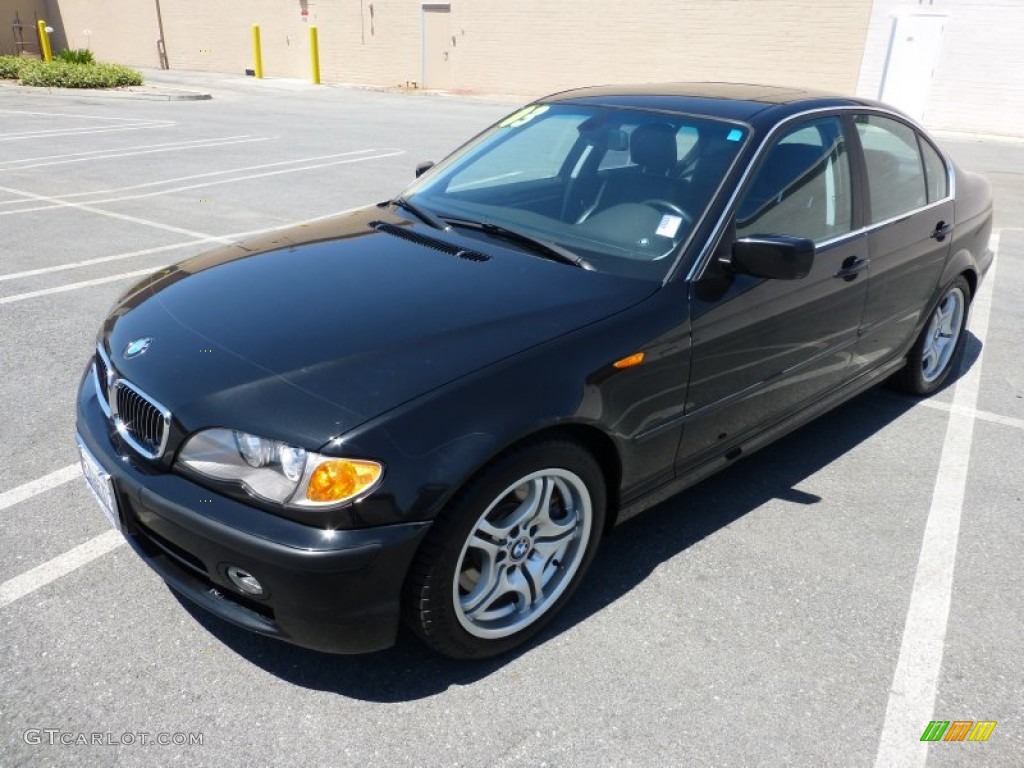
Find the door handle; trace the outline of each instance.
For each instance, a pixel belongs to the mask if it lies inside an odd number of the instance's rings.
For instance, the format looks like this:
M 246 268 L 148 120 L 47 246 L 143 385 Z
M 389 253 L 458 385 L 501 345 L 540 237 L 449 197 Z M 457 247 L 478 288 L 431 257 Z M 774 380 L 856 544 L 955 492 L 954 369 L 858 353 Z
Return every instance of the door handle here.
M 953 230 L 954 226 L 941 220 L 930 235 L 930 237 L 935 239 L 940 242 L 944 240 L 946 236 L 950 234 Z
M 840 269 L 835 273 L 834 277 L 843 279 L 848 282 L 856 279 L 858 273 L 869 267 L 870 259 L 861 259 L 855 256 L 851 256 L 844 260 Z

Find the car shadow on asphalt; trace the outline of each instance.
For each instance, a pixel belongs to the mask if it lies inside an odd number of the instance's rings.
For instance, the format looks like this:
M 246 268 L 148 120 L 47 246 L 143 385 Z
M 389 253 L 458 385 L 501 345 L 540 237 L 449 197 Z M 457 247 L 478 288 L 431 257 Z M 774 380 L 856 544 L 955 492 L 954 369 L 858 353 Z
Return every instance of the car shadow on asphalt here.
M 441 693 L 450 687 L 473 684 L 609 606 L 645 580 L 661 564 L 774 498 L 802 504 L 817 504 L 821 499 L 796 488 L 801 482 L 869 438 L 914 407 L 916 400 L 881 387 L 870 390 L 754 455 L 636 517 L 621 524 L 607 536 L 589 573 L 572 601 L 538 637 L 520 649 L 494 659 L 474 662 L 459 662 L 440 657 L 415 640 L 404 627 L 395 648 L 362 656 L 337 656 L 303 649 L 242 630 L 178 597 L 183 607 L 211 634 L 241 656 L 276 677 L 302 687 L 374 702 L 412 701 Z M 959 377 L 973 366 L 981 352 L 981 342 L 968 332 Z M 956 381 L 952 376 L 944 388 Z

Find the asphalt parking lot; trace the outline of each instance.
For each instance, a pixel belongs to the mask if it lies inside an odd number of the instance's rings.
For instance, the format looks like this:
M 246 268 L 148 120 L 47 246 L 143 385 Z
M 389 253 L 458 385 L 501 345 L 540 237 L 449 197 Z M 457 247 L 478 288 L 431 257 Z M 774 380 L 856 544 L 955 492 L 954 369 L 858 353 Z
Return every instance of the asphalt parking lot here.
M 513 656 L 481 664 L 455 664 L 432 655 L 407 636 L 392 650 L 362 657 L 328 657 L 248 634 L 182 603 L 113 534 L 78 473 L 74 437 L 74 394 L 101 320 L 117 295 L 143 274 L 216 245 L 392 196 L 408 183 L 418 160 L 437 159 L 514 106 L 497 101 L 336 88 L 288 87 L 217 78 L 211 101 L 156 101 L 0 92 L 0 682 L 0 765 L 679 766 L 903 766 L 1020 766 L 1024 752 L 1024 587 L 1022 510 L 1024 437 L 1024 228 L 1024 142 L 948 136 L 943 145 L 966 167 L 989 175 L 997 196 L 996 264 L 974 306 L 965 370 L 955 384 L 923 403 L 878 388 L 721 474 L 614 530 L 574 602 L 537 641 Z M 929 720 L 997 721 L 987 743 L 920 743 Z

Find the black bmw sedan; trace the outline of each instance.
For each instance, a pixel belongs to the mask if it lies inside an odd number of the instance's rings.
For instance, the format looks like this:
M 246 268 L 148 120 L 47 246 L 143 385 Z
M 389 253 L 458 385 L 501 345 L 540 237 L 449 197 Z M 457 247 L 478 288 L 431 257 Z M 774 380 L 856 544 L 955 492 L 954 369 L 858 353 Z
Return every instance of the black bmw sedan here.
M 414 184 L 394 200 L 195 257 L 153 275 L 127 291 L 104 322 L 78 394 L 77 430 L 84 474 L 106 514 L 139 554 L 176 592 L 238 626 L 310 648 L 344 654 L 391 646 L 402 619 L 429 645 L 452 658 L 487 657 L 514 648 L 538 632 L 572 596 L 612 524 L 687 487 L 883 380 L 922 396 L 939 389 L 959 367 L 969 306 L 990 261 L 991 197 L 986 180 L 958 168 L 915 122 L 876 102 L 761 86 L 675 84 L 580 89 L 541 99 L 498 122 L 434 167 L 424 163 Z

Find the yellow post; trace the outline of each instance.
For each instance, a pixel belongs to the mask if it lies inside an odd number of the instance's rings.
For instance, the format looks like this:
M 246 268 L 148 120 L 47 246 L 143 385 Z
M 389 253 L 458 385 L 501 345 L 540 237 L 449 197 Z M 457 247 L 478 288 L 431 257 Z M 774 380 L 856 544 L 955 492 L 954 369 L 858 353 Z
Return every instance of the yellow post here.
M 51 61 L 53 57 L 48 33 L 46 30 L 46 22 L 42 20 L 37 22 L 38 33 L 40 40 L 41 50 L 40 52 L 44 61 Z
M 310 26 L 310 48 L 312 72 L 312 80 L 313 84 L 320 84 L 320 71 L 319 54 L 317 26 Z
M 263 79 L 263 72 L 261 46 L 260 29 L 259 24 L 252 24 L 252 39 L 255 77 L 258 79 Z

